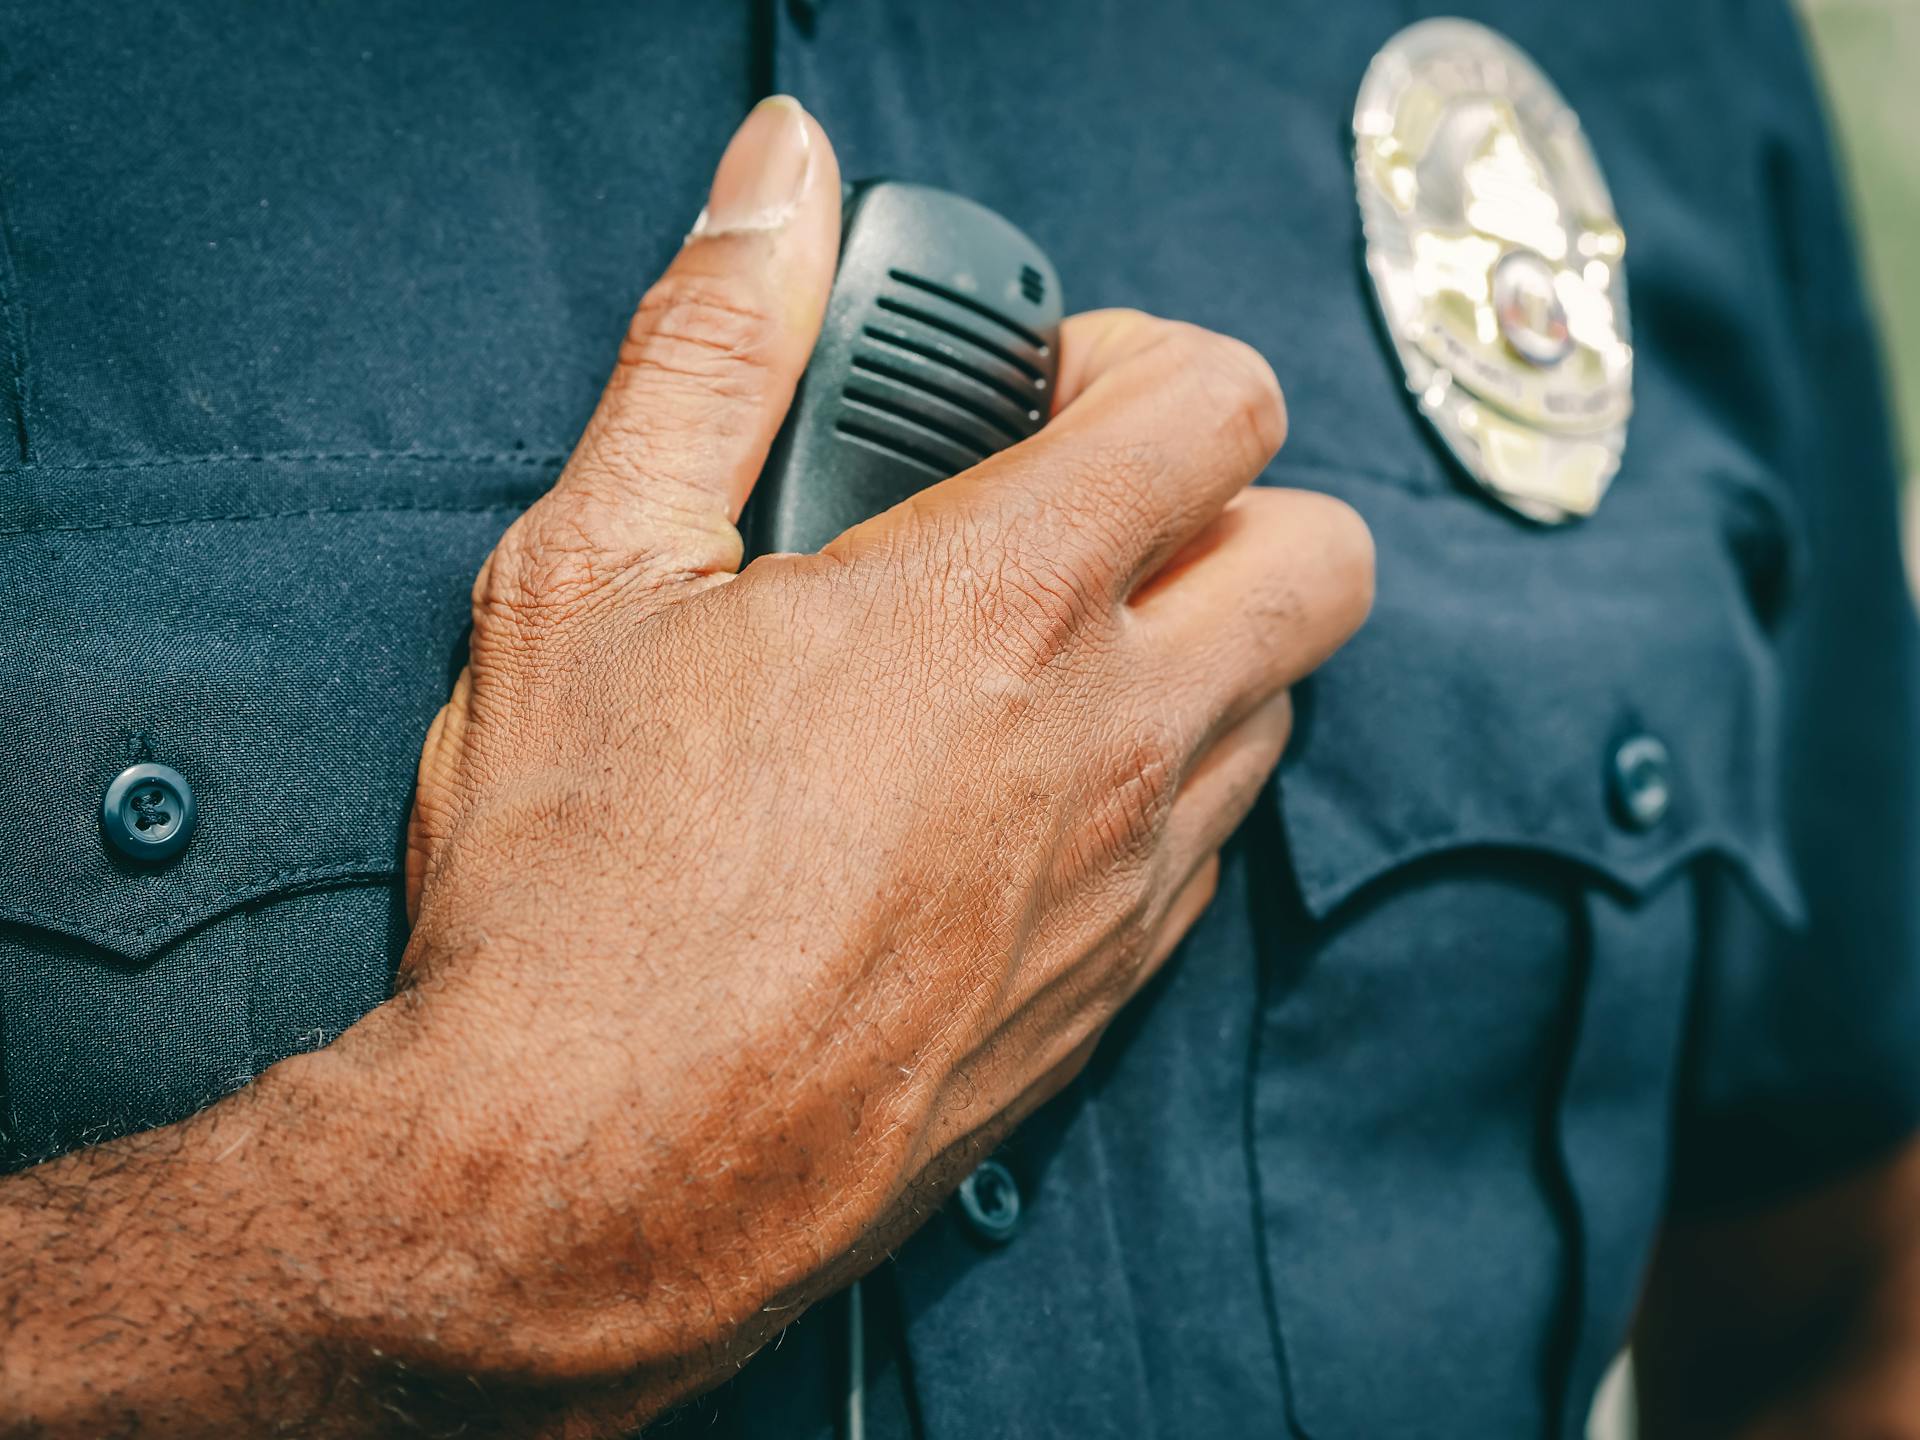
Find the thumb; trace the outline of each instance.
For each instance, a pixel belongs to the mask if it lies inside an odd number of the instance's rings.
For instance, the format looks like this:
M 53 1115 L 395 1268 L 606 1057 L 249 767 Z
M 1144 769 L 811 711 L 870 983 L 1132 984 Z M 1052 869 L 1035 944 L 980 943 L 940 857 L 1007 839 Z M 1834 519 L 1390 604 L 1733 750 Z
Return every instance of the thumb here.
M 705 207 L 675 261 L 639 303 L 612 376 L 585 433 L 554 489 L 525 516 L 534 549 L 556 545 L 602 588 L 608 580 L 636 578 L 654 587 L 734 572 L 740 563 L 741 541 L 734 525 L 789 405 L 820 328 L 835 268 L 841 208 L 839 169 L 824 131 L 793 98 L 778 95 L 760 103 L 741 124 L 720 161 Z M 548 552 L 539 568 L 551 580 L 558 556 Z

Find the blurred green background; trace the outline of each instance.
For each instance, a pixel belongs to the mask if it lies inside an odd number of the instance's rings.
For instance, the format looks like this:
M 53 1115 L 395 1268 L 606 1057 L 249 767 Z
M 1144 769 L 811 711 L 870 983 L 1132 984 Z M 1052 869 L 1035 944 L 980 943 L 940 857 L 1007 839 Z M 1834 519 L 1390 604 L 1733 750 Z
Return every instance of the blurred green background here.
M 1914 481 L 1916 443 L 1920 441 L 1920 264 L 1916 264 L 1916 239 L 1920 237 L 1920 87 L 1914 73 L 1920 66 L 1920 0 L 1801 0 L 1838 136 L 1871 287 L 1881 313 L 1890 395 L 1899 421 L 1908 471 L 1907 540 L 1910 577 L 1920 568 L 1920 492 Z

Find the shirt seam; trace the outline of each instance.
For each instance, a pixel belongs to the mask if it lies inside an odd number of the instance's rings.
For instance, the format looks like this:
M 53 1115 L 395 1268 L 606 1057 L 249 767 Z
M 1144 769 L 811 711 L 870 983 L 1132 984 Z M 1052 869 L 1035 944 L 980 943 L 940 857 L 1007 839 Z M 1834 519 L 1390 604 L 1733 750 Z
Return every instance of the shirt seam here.
M 299 450 L 244 452 L 212 452 L 193 455 L 114 459 L 85 459 L 66 462 L 35 460 L 17 468 L 62 471 L 108 471 L 150 468 L 212 466 L 233 463 L 391 462 L 501 464 L 540 466 L 564 463 L 567 455 L 557 452 L 499 451 L 371 450 Z
M 78 523 L 0 527 L 0 538 L 61 533 L 94 533 L 178 525 L 260 522 L 331 515 L 380 514 L 484 514 L 522 511 L 529 501 L 502 501 L 468 504 L 411 504 L 405 503 L 317 506 L 271 511 L 244 511 L 193 514 Z

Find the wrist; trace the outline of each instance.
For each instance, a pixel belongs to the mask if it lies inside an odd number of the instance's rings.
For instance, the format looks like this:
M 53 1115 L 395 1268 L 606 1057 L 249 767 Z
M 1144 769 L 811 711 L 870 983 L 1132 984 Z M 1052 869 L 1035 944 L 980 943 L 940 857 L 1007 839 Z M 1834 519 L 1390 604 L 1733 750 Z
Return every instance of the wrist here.
M 408 993 L 372 1013 L 327 1049 L 282 1062 L 258 1082 L 282 1091 L 281 1102 L 325 1124 L 271 1182 L 275 1189 L 310 1195 L 305 1230 L 325 1333 L 371 1388 L 393 1394 L 396 1406 L 453 1420 L 486 1388 L 489 1420 L 501 1419 L 502 1393 L 520 1393 L 530 1421 L 568 1403 L 569 1382 L 583 1378 L 609 1319 L 582 1290 L 580 1242 L 609 1209 L 586 1161 L 563 1153 L 561 1105 L 515 1027 L 502 1027 L 491 1010 L 436 988 L 430 997 Z M 629 1378 L 630 1364 L 608 1368 L 602 1379 Z
M 299 1107 L 332 1123 L 311 1145 L 310 1175 L 291 1180 L 328 1197 L 312 1217 L 316 1245 L 336 1259 L 323 1298 L 332 1333 L 355 1351 L 459 1399 L 468 1381 L 527 1392 L 529 1405 L 561 1404 L 583 1384 L 664 1401 L 731 1369 L 800 1305 L 842 1281 L 836 1256 L 853 1246 L 887 1204 L 876 1179 L 849 1186 L 842 1177 L 889 1167 L 858 1164 L 859 1134 L 893 1127 L 850 1124 L 843 1095 L 881 1089 L 865 1061 L 779 1099 L 746 1082 L 754 1061 L 690 1063 L 669 1036 L 623 1034 L 574 1016 L 558 1051 L 549 1029 L 499 1003 L 499 989 L 470 982 L 434 980 L 371 1014 L 330 1049 L 284 1063 L 268 1076 L 299 1096 Z M 854 1047 L 836 1047 L 832 1058 L 847 1067 Z
M 457 1194 L 462 1141 L 450 1133 L 442 1081 L 420 1055 L 400 1005 L 388 1004 L 364 1019 L 331 1047 L 282 1061 L 256 1080 L 257 1103 L 275 1114 L 281 1138 L 255 1156 L 259 1185 L 297 1217 L 283 1260 L 293 1287 L 312 1291 L 318 1339 L 370 1385 L 379 1386 L 381 1372 L 434 1372 L 458 1362 L 440 1352 L 446 1322 L 473 1314 L 478 1286 L 467 1236 L 469 1203 Z

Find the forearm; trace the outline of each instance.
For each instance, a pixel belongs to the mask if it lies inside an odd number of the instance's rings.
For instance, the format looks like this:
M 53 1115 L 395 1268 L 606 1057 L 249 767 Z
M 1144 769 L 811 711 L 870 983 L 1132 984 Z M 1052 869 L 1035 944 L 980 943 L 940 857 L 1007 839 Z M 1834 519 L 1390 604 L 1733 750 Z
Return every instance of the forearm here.
M 379 1358 L 346 1319 L 379 1279 L 390 1237 L 379 1224 L 360 1226 L 340 1197 L 378 1187 L 373 1139 L 381 1131 L 340 1068 L 316 1059 L 290 1061 L 202 1114 L 172 1127 L 98 1146 L 0 1182 L 0 1435 L 241 1435 L 308 1423 L 300 1433 L 369 1433 L 383 1411 Z
M 93 1148 L 0 1181 L 0 1437 L 135 1436 L 617 1435 L 730 1374 L 761 1344 L 909 1228 L 915 1206 L 901 1201 L 877 1239 L 861 1244 L 868 1217 L 833 1220 L 846 1195 L 821 1195 L 812 1166 L 852 1172 L 841 1104 L 780 1107 L 777 1142 L 755 1139 L 733 1077 L 715 1087 L 678 1082 L 642 1057 L 673 1051 L 666 1035 L 641 1035 L 617 1046 L 617 1069 L 641 1074 L 661 1128 L 643 1128 L 629 1111 L 615 1129 L 583 1124 L 581 1100 L 540 1080 L 554 1068 L 506 1017 L 411 998 L 379 1009 L 328 1050 L 288 1061 L 188 1122 Z M 593 1050 L 593 1036 L 577 1035 L 570 1049 Z

